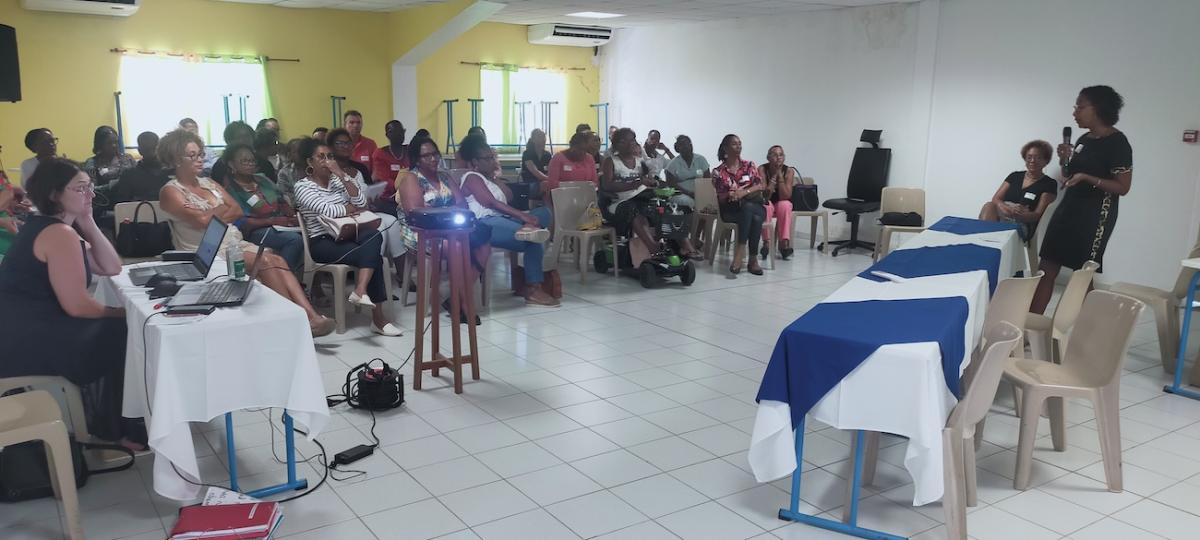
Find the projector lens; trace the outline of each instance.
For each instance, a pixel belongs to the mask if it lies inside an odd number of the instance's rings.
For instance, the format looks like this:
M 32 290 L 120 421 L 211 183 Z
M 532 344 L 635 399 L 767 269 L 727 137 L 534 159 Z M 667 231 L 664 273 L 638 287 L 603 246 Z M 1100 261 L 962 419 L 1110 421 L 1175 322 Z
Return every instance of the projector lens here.
M 453 223 L 457 225 L 460 225 L 465 223 L 465 217 L 461 214 L 455 214 L 453 218 Z

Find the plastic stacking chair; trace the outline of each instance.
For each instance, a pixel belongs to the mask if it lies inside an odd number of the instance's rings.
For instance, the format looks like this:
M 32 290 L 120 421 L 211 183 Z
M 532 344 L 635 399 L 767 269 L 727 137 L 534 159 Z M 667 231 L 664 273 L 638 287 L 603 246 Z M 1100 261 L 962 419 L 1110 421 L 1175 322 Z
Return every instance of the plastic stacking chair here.
M 87 427 L 85 411 L 83 407 L 81 393 L 78 386 L 63 377 L 55 376 L 24 376 L 4 378 L 0 379 L 0 396 L 17 389 L 33 389 L 51 391 L 52 395 L 61 392 L 64 398 L 62 404 L 66 405 L 66 412 L 69 419 L 70 430 L 76 441 L 89 443 L 92 439 Z
M 589 205 L 597 202 L 597 196 L 593 186 L 589 183 L 584 187 L 559 187 L 552 190 L 551 194 L 554 210 L 554 236 L 555 260 L 557 260 L 563 245 L 572 240 L 576 241 L 575 262 L 580 272 L 581 283 L 586 283 L 592 243 L 597 240 L 608 239 L 613 253 L 613 267 L 614 277 L 619 275 L 619 264 L 618 249 L 615 228 L 604 226 L 595 230 L 578 230 L 578 223 Z
M 1056 307 L 1052 318 L 1041 314 L 1029 313 L 1024 327 L 1029 340 L 1033 358 L 1046 361 L 1058 361 L 1068 333 L 1075 323 L 1096 270 L 1100 266 L 1093 261 L 1089 261 L 1073 273 Z
M 1122 282 L 1112 285 L 1111 291 L 1139 299 L 1148 305 L 1151 309 L 1156 321 L 1162 366 L 1167 373 L 1174 373 L 1181 333 L 1180 316 L 1180 307 L 1185 299 L 1187 286 L 1196 270 L 1184 267 L 1181 271 L 1173 289 L 1168 291 L 1152 287 Z M 1189 384 L 1200 386 L 1200 367 L 1194 366 L 1189 377 Z M 1200 236 L 1185 259 L 1200 257 Z M 1190 309 L 1190 305 L 1183 308 Z
M 891 212 L 906 213 L 912 212 L 920 215 L 923 224 L 926 216 L 925 205 L 925 190 L 917 188 L 883 187 L 880 208 L 881 215 Z M 907 233 L 918 233 L 925 230 L 925 226 L 905 226 L 881 225 L 879 240 L 876 244 L 873 257 L 876 261 L 885 256 L 890 250 L 891 235 L 896 232 Z
M 346 305 L 348 298 L 345 287 L 348 276 L 356 270 L 353 266 L 342 264 L 318 264 L 312 259 L 309 238 L 304 219 L 299 219 L 304 249 L 304 281 L 308 290 L 312 291 L 314 281 L 316 273 L 325 273 L 330 275 L 333 281 L 334 295 L 333 302 L 336 326 L 336 332 L 341 334 L 346 332 Z
M 952 540 L 966 540 L 966 506 L 976 506 L 976 464 L 974 439 L 993 401 L 1008 358 L 1020 342 L 1022 333 L 1016 325 L 1001 321 L 985 333 L 984 339 L 988 346 L 974 354 L 972 364 L 979 364 L 975 377 L 966 386 L 966 393 L 952 411 L 942 431 L 944 493 L 942 501 L 948 538 Z M 868 447 L 863 463 L 873 465 L 877 458 Z M 853 475 L 847 479 L 847 493 L 852 493 Z M 874 433 L 874 443 L 877 453 L 878 433 Z M 864 483 L 868 484 L 872 481 L 864 474 Z
M 84 536 L 80 515 L 73 461 L 67 430 L 55 399 L 42 389 L 0 398 L 0 448 L 29 441 L 43 441 L 54 495 L 62 501 L 68 537 L 73 540 L 82 540 Z
M 718 201 L 715 189 L 710 178 L 698 178 L 695 183 L 695 198 L 696 208 L 694 209 L 695 221 L 693 240 L 701 242 L 708 258 L 711 263 L 716 247 L 714 229 L 719 219 L 719 210 Z
M 1022 491 L 1029 486 L 1033 448 L 1043 403 L 1048 405 L 1052 438 L 1056 450 L 1065 450 L 1066 442 L 1063 402 L 1064 398 L 1083 398 L 1091 401 L 1095 412 L 1108 491 L 1119 492 L 1124 488 L 1122 479 L 1119 404 L 1120 376 L 1134 326 L 1145 304 L 1134 298 L 1105 291 L 1093 291 L 1087 295 L 1064 352 L 1061 365 L 1037 360 L 1009 360 L 1004 371 L 1004 379 L 1021 389 L 1024 413 L 1021 417 L 1014 488 Z
M 829 241 L 828 225 L 829 217 L 829 211 L 825 210 L 808 211 L 800 210 L 794 210 L 792 214 L 794 218 L 810 218 L 810 228 L 809 237 L 811 250 L 816 246 L 816 237 L 818 221 L 822 223 L 822 244 Z M 802 177 L 800 180 L 803 185 L 811 185 L 815 184 L 814 178 L 809 177 Z M 793 230 L 797 227 L 799 220 L 793 219 Z

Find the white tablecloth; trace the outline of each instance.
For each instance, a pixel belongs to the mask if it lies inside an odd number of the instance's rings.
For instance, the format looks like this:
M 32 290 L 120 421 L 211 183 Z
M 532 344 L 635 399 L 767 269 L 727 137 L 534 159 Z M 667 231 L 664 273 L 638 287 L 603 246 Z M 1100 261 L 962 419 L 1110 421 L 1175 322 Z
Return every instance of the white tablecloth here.
M 957 400 L 946 386 L 938 342 L 883 345 L 819 401 L 810 412 L 815 419 L 839 429 L 887 432 L 909 438 L 904 465 L 914 480 L 914 505 L 923 505 L 939 500 L 943 493 L 941 430 Z M 966 352 L 960 364 L 960 374 L 970 361 L 970 352 L 978 343 L 989 298 L 987 272 L 980 271 L 908 279 L 905 283 L 880 282 L 855 277 L 824 300 L 829 303 L 871 300 L 890 300 L 963 296 L 968 302 L 968 318 L 964 330 Z M 789 405 L 783 402 L 761 401 L 759 406 L 748 457 L 757 481 L 770 481 L 792 473 L 797 466 Z M 937 232 L 925 230 L 919 236 Z
M 998 279 L 1002 280 L 1012 276 L 1017 272 L 1028 270 L 1028 259 L 1024 244 L 1015 230 L 982 233 L 963 235 L 940 231 L 926 230 L 904 242 L 897 250 L 953 245 L 970 244 L 1000 249 L 1001 253 L 1001 258 L 998 271 Z
M 172 463 L 192 481 L 200 481 L 189 422 L 204 422 L 238 409 L 268 407 L 286 408 L 299 424 L 307 427 L 310 439 L 318 434 L 330 417 L 306 315 L 302 309 L 259 283 L 255 283 L 246 303 L 241 307 L 221 308 L 209 316 L 175 318 L 159 315 L 146 322 L 160 300 L 148 300 L 148 289 L 133 286 L 128 276 L 129 265 L 121 275 L 101 279 L 95 292 L 98 300 L 108 305 L 124 306 L 127 311 L 128 335 L 123 406 L 124 417 L 146 417 L 150 445 L 156 455 L 154 466 L 154 488 L 160 495 L 180 500 L 196 498 L 199 488 L 181 479 L 171 467 Z M 225 263 L 217 260 L 209 277 L 225 274 Z

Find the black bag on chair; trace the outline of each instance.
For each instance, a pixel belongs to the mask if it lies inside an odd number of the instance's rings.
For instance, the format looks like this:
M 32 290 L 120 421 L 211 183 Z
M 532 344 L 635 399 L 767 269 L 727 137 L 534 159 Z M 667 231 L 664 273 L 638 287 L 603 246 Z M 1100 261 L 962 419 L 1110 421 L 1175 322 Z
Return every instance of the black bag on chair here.
M 166 221 L 159 221 L 155 208 L 151 203 L 143 201 L 136 207 L 132 222 L 117 223 L 116 249 L 122 257 L 153 257 L 173 248 L 170 229 Z M 148 206 L 153 214 L 153 222 L 139 222 L 138 217 L 143 206 Z
M 879 222 L 882 225 L 898 226 L 915 227 L 919 227 L 923 226 L 923 220 L 920 214 L 913 212 L 886 212 L 880 217 Z
M 791 203 L 792 201 L 794 211 L 818 211 L 820 208 L 820 203 L 818 195 L 818 188 L 816 184 L 809 184 L 797 183 L 792 188 Z

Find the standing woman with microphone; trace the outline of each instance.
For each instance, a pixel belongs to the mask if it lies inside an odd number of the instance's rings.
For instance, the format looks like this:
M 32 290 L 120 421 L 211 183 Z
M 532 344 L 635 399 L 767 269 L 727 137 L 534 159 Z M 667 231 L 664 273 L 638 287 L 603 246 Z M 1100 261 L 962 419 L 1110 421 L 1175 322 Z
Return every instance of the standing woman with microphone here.
M 1130 192 L 1132 177 L 1132 150 L 1126 135 L 1114 127 L 1124 104 L 1123 98 L 1109 86 L 1093 86 L 1082 89 L 1076 101 L 1073 115 L 1078 127 L 1089 130 L 1077 140 L 1074 147 L 1065 143 L 1058 146 L 1058 155 L 1064 170 L 1065 188 L 1061 203 L 1051 218 L 1043 240 L 1040 268 L 1044 273 L 1036 291 L 1030 310 L 1035 313 L 1044 313 L 1053 291 L 1055 280 L 1062 266 L 1077 269 L 1090 259 L 1102 265 L 1104 252 L 1117 222 L 1119 198 Z

